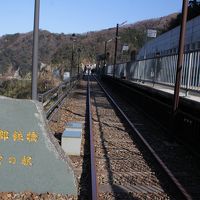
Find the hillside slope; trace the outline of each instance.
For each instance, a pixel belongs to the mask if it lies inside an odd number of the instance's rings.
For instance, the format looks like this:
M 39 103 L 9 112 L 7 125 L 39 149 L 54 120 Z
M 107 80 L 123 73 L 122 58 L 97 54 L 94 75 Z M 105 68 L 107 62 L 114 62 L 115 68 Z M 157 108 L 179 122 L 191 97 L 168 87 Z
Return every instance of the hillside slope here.
M 32 61 L 32 47 L 33 39 L 32 32 L 28 32 L 30 33 L 20 34 L 18 33 L 10 35 L 5 35 L 0 38 L 0 74 L 5 75 L 13 74 L 15 70 L 20 69 L 21 76 L 24 76 L 31 71 Z M 51 68 L 61 68 L 67 70 L 69 70 L 72 54 L 72 40 L 70 40 L 71 35 L 50 33 L 50 32 L 41 30 L 39 36 L 39 62 L 51 66 Z M 145 31 L 149 28 L 153 28 L 157 29 L 159 34 L 167 30 L 171 22 L 176 18 L 177 13 L 167 16 L 155 19 L 146 20 L 120 27 L 119 32 L 120 38 L 118 48 L 118 60 L 121 60 L 120 54 L 123 43 L 129 45 L 129 51 L 126 56 L 129 57 L 131 51 L 137 50 L 144 44 L 146 37 Z M 77 49 L 80 48 L 81 50 L 81 62 L 84 64 L 91 63 L 95 62 L 96 56 L 104 53 L 104 45 L 105 41 L 115 37 L 115 28 L 111 28 L 109 29 L 81 34 L 75 35 L 77 36 L 75 44 L 75 53 L 74 57 L 75 59 L 75 63 L 77 63 Z M 111 63 L 113 59 L 114 49 L 114 40 L 107 45 L 107 50 L 110 55 L 109 59 Z

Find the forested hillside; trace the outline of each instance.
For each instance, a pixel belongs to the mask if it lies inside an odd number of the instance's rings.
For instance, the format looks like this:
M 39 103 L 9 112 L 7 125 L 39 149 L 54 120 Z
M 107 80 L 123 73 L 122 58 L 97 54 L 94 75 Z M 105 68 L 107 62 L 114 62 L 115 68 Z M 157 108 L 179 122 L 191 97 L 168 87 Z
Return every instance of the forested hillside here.
M 32 32 L 21 34 L 17 33 L 12 35 L 5 35 L 0 38 L 0 75 L 11 75 L 18 69 L 20 69 L 20 73 L 23 77 L 30 73 L 32 64 L 32 47 L 33 39 Z M 71 62 L 72 52 L 72 45 L 71 34 L 59 34 L 51 33 L 47 31 L 41 30 L 39 36 L 39 60 L 40 66 L 48 65 L 52 68 L 59 68 L 65 70 L 69 70 Z M 127 53 L 127 59 L 129 59 L 130 52 L 134 50 L 137 51 L 144 43 L 146 39 L 146 30 L 149 28 L 153 28 L 158 30 L 158 34 L 160 34 L 168 29 L 170 25 L 177 16 L 177 14 L 173 14 L 168 16 L 155 19 L 146 20 L 132 24 L 128 24 L 119 28 L 119 34 L 120 36 L 118 48 L 118 59 L 120 62 L 121 49 L 124 44 L 129 45 L 129 50 Z M 75 63 L 77 63 L 77 49 L 80 48 L 81 50 L 81 61 L 84 65 L 88 63 L 92 63 L 96 62 L 96 56 L 104 53 L 104 45 L 105 41 L 115 37 L 115 27 L 112 28 L 93 32 L 90 32 L 76 35 L 76 40 L 74 43 L 74 55 Z M 113 59 L 114 49 L 114 40 L 107 44 L 107 50 L 110 55 L 109 59 L 111 63 Z

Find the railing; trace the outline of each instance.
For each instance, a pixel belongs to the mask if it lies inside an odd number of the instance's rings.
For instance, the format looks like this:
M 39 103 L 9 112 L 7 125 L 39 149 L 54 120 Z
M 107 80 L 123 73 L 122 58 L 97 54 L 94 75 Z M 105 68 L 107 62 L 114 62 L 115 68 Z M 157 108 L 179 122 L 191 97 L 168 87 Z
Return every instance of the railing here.
M 72 77 L 71 80 L 65 82 L 60 84 L 60 85 L 47 91 L 43 93 L 38 95 L 38 98 L 40 102 L 42 102 L 44 109 L 45 110 L 47 119 L 48 119 L 51 114 L 54 110 L 61 102 L 67 95 L 70 91 L 76 84 L 79 79 L 79 77 Z
M 176 70 L 178 55 L 174 54 L 175 55 L 159 56 L 160 57 L 146 59 L 133 62 L 124 63 L 116 65 L 115 77 L 142 82 L 149 82 L 167 85 L 170 86 L 174 86 L 176 74 Z M 195 51 L 191 51 L 184 54 L 184 63 L 182 67 L 182 71 L 181 88 L 186 90 L 186 91 L 190 90 L 195 91 L 200 91 L 200 49 Z M 113 74 L 113 66 L 111 65 L 106 67 L 105 72 L 108 76 Z

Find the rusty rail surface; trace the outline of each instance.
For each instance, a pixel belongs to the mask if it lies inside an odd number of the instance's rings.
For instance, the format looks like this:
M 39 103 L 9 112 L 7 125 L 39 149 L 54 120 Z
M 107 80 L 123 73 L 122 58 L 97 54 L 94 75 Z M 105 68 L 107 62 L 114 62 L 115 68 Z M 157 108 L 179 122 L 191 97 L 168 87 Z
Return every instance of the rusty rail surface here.
M 91 180 L 91 191 L 92 189 L 91 199 L 94 200 L 98 199 L 97 179 L 96 170 L 95 152 L 94 145 L 94 141 L 92 129 L 92 117 L 91 108 L 90 97 L 91 99 L 90 90 L 90 77 L 88 73 L 87 92 L 87 113 L 89 129 L 90 141 L 90 162 Z

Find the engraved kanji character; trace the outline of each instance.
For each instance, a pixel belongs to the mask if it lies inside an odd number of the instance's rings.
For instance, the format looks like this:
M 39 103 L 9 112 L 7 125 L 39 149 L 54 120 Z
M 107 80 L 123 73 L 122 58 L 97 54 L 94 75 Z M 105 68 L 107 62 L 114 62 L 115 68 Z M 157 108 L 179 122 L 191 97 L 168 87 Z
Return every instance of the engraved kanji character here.
M 14 131 L 13 136 L 13 140 L 16 141 L 23 141 L 23 135 L 21 131 Z
M 28 132 L 26 136 L 27 141 L 30 142 L 37 142 L 38 138 L 39 137 L 37 133 L 33 131 L 34 132 Z
M 0 128 L 0 140 L 4 140 L 4 141 L 9 139 L 9 132 L 5 130 L 1 130 Z
M 0 154 L 0 165 L 3 164 L 1 163 L 3 159 L 3 155 Z
M 32 166 L 32 157 L 30 156 L 23 156 L 21 160 L 21 164 L 25 166 Z
M 16 158 L 14 156 L 10 156 L 8 159 L 9 164 L 14 164 L 12 165 L 16 164 Z

